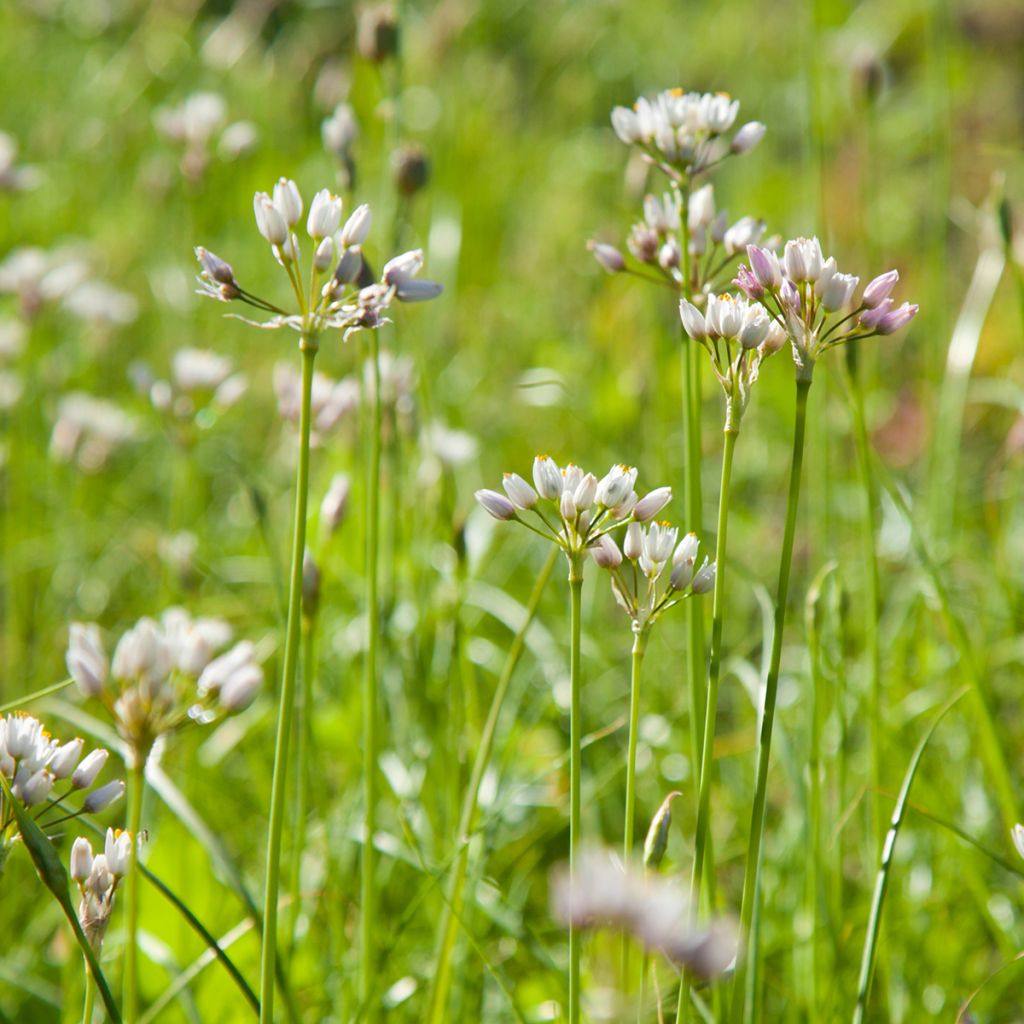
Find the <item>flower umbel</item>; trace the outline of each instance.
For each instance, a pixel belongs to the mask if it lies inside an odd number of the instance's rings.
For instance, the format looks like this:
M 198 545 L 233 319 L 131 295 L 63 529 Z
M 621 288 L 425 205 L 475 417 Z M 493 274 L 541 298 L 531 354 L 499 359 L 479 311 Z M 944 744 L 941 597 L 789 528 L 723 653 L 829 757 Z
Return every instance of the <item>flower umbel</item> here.
M 289 279 L 296 302 L 290 311 L 248 292 L 238 282 L 230 265 L 201 246 L 195 249 L 201 268 L 199 293 L 223 301 L 239 300 L 276 316 L 264 322 L 245 321 L 264 328 L 290 327 L 302 333 L 309 346 L 324 329 L 341 329 L 346 339 L 353 330 L 377 328 L 386 321 L 385 313 L 393 301 L 420 301 L 440 295 L 441 284 L 414 278 L 424 262 L 420 249 L 405 253 L 386 263 L 380 281 L 367 284 L 363 277 L 368 271 L 362 249 L 372 222 L 368 205 L 358 206 L 342 225 L 342 200 L 325 189 L 318 191 L 311 204 L 305 226 L 314 247 L 307 278 L 303 276 L 299 236 L 296 230 L 305 208 L 296 183 L 281 177 L 270 194 L 262 191 L 254 195 L 254 211 L 257 227 Z

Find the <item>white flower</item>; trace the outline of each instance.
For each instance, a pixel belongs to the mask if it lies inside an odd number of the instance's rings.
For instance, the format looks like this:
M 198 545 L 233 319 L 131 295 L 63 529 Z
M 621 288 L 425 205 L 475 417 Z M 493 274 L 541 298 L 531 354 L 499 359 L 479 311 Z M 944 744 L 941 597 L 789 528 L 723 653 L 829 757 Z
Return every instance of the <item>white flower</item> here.
M 71 623 L 69 634 L 69 643 L 65 659 L 69 673 L 75 681 L 85 697 L 97 697 L 102 690 L 108 675 L 109 665 L 98 627 L 94 624 Z
M 331 194 L 328 189 L 321 189 L 314 197 L 310 205 L 309 213 L 307 221 L 307 231 L 314 240 L 326 239 L 333 235 L 338 230 L 342 211 L 342 202 L 340 198 Z
M 266 192 L 257 192 L 254 197 L 254 210 L 257 226 L 260 233 L 271 245 L 282 246 L 288 239 L 289 234 L 287 221 Z
M 273 188 L 273 204 L 284 220 L 288 227 L 293 227 L 301 218 L 303 207 L 302 199 L 297 186 L 293 180 L 281 177 Z
M 342 229 L 339 242 L 342 248 L 348 248 L 362 245 L 368 236 L 372 222 L 371 208 L 366 204 L 361 204 L 350 215 Z

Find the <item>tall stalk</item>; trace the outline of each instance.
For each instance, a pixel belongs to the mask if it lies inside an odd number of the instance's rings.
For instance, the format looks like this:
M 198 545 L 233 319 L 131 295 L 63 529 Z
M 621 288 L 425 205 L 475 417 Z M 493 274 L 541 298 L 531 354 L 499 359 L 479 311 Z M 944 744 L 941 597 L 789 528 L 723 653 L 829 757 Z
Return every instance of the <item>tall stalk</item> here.
M 369 452 L 366 469 L 367 492 L 365 498 L 366 520 L 365 526 L 366 552 L 368 636 L 363 678 L 363 748 L 364 826 L 361 869 L 360 955 L 359 993 L 366 1021 L 371 1022 L 378 1016 L 369 1002 L 373 995 L 376 970 L 376 908 L 374 836 L 377 822 L 377 773 L 378 750 L 377 670 L 380 626 L 379 587 L 379 551 L 381 448 L 381 373 L 377 332 L 370 331 L 370 357 L 373 377 L 371 422 L 368 436 Z
M 443 1024 L 450 984 L 452 962 L 462 906 L 469 859 L 469 842 L 476 825 L 480 787 L 490 761 L 498 721 L 514 671 L 525 645 L 526 635 L 534 619 L 543 592 L 558 557 L 558 549 L 553 546 L 538 576 L 527 604 L 525 617 L 512 642 L 494 692 L 477 750 L 461 809 L 457 841 L 460 845 L 445 895 L 445 901 L 438 927 L 438 938 L 428 1016 L 428 1024 Z
M 82 1018 L 82 1024 L 92 1024 L 94 1013 L 94 1008 L 96 991 L 96 987 L 90 970 L 86 964 L 85 969 L 85 991 Z
M 260 991 L 260 1024 L 274 1024 L 274 973 L 276 957 L 277 925 L 281 846 L 286 798 L 289 749 L 293 725 L 297 660 L 300 644 L 303 558 L 305 546 L 310 453 L 311 400 L 315 356 L 318 348 L 315 335 L 303 333 L 300 343 L 302 358 L 302 387 L 300 413 L 300 444 L 296 480 L 295 511 L 284 661 L 279 704 L 271 799 L 264 901 L 264 915 Z
M 570 680 L 571 694 L 570 717 L 570 878 L 573 883 L 576 877 L 578 847 L 581 829 L 581 755 L 582 733 L 580 643 L 581 639 L 581 607 L 584 553 L 577 553 L 569 555 L 570 567 L 568 580 L 570 589 Z M 570 974 L 569 981 L 569 1024 L 580 1024 L 580 981 L 581 937 L 577 928 L 571 925 L 569 937 Z
M 138 1016 L 138 957 L 137 953 L 139 872 L 138 857 L 138 838 L 140 833 L 145 776 L 145 765 L 149 751 L 134 749 L 131 754 L 128 819 L 128 829 L 131 839 L 128 870 L 125 883 L 126 929 L 124 970 L 123 1015 L 126 1024 L 134 1024 Z
M 699 782 L 698 807 L 691 886 L 691 901 L 693 913 L 699 912 L 704 877 L 705 859 L 709 828 L 710 801 L 720 672 L 725 590 L 728 517 L 733 456 L 739 433 L 739 416 L 730 406 L 725 428 L 716 542 L 716 570 L 713 605 L 712 636 Z M 680 986 L 677 1007 L 677 1023 L 683 1021 L 688 1011 L 689 987 L 685 978 Z
M 757 772 L 742 896 L 740 931 L 740 950 L 747 948 L 751 935 L 754 912 L 759 900 L 760 880 L 759 864 L 765 819 L 767 780 L 781 660 L 783 636 L 800 489 L 810 379 L 798 377 L 794 434 L 784 535 L 779 570 L 772 644 L 760 733 Z M 746 993 L 747 963 L 741 959 L 737 969 L 733 997 L 732 1018 L 735 1022 L 744 1018 L 747 1005 Z
M 629 725 L 624 826 L 623 833 L 623 863 L 628 867 L 632 859 L 634 839 L 636 772 L 636 755 L 639 726 L 641 670 L 646 649 L 648 629 L 644 626 L 635 632 L 631 658 L 630 714 Z M 628 935 L 623 935 L 621 984 L 623 995 L 628 991 L 630 939 Z

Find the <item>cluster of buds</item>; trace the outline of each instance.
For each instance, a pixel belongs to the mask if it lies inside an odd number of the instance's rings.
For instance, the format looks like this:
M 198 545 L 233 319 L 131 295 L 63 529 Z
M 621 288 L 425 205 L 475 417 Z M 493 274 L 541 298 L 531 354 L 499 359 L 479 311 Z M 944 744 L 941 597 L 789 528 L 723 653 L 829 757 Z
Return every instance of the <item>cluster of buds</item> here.
M 665 522 L 652 522 L 648 526 L 632 520 L 627 527 L 621 549 L 613 537 L 605 532 L 591 549 L 595 563 L 610 571 L 613 593 L 618 603 L 630 618 L 634 632 L 641 633 L 654 623 L 663 612 L 694 594 L 704 594 L 714 588 L 715 566 L 706 559 L 700 568 L 695 569 L 699 543 L 697 536 L 691 532 L 678 541 L 678 529 Z
M 680 314 L 683 326 L 689 337 L 703 346 L 710 355 L 714 371 L 725 392 L 727 403 L 726 430 L 737 429 L 763 360 L 778 350 L 785 342 L 787 331 L 761 303 L 744 298 L 724 294 L 707 296 L 704 313 L 686 299 L 680 301 Z
M 49 453 L 55 461 L 65 463 L 74 462 L 87 474 L 101 471 L 117 451 L 139 437 L 139 425 L 134 417 L 110 401 L 82 392 L 65 393 L 58 401 L 57 414 L 50 440 Z
M 484 509 L 499 520 L 516 520 L 557 545 L 572 559 L 601 542 L 602 538 L 619 526 L 631 522 L 650 522 L 671 499 L 671 488 L 660 487 L 639 498 L 634 488 L 638 471 L 632 467 L 615 464 L 601 480 L 572 463 L 561 469 L 547 454 L 535 457 L 533 468 L 533 486 L 517 474 L 505 473 L 503 481 L 504 494 L 491 490 L 478 490 L 474 496 Z M 527 512 L 536 517 L 535 522 L 523 517 Z
M 63 744 L 53 738 L 38 719 L 22 713 L 14 713 L 0 719 L 0 772 L 9 780 L 12 796 L 26 808 L 42 807 L 42 814 L 65 803 L 73 793 L 87 793 L 80 811 L 67 812 L 59 819 L 39 822 L 46 829 L 79 813 L 96 813 L 124 795 L 124 781 L 116 780 L 92 789 L 109 756 L 107 750 L 98 748 L 83 757 L 84 742 L 80 737 Z M 5 795 L 0 791 L 0 873 L 15 834 L 12 829 L 15 820 L 12 810 L 7 807 Z M 54 794 L 62 784 L 67 784 L 63 792 Z
M 67 668 L 85 696 L 99 700 L 109 712 L 134 755 L 144 761 L 157 738 L 191 720 L 206 724 L 222 713 L 235 713 L 249 706 L 262 685 L 263 677 L 252 642 L 242 640 L 218 657 L 217 653 L 231 641 L 231 629 L 223 621 L 211 618 L 192 619 L 182 608 L 167 609 L 159 622 L 145 617 L 122 636 L 109 662 L 97 625 L 72 623 L 66 657 Z
M 94 952 L 99 954 L 113 908 L 115 894 L 122 880 L 129 872 L 132 849 L 132 835 L 128 832 L 107 828 L 103 852 L 95 855 L 89 841 L 83 837 L 75 838 L 70 855 L 70 875 L 77 885 L 81 897 L 78 910 L 79 922 Z
M 643 219 L 633 225 L 626 243 L 628 251 L 638 263 L 656 272 L 664 282 L 679 290 L 687 285 L 685 266 L 689 268 L 689 292 L 696 293 L 715 288 L 717 280 L 730 266 L 736 257 L 746 252 L 747 246 L 760 241 L 765 229 L 764 222 L 746 215 L 730 225 L 725 209 L 716 214 L 713 186 L 709 183 L 691 193 L 686 213 L 686 226 L 682 224 L 682 197 L 679 192 L 645 196 L 643 207 Z M 621 250 L 609 244 L 590 241 L 588 245 L 599 265 L 608 273 L 636 273 Z M 685 232 L 689 261 L 683 261 L 682 237 Z
M 362 250 L 371 227 L 371 212 L 366 204 L 357 207 L 342 226 L 342 200 L 324 188 L 313 197 L 306 220 L 306 231 L 314 245 L 307 286 L 301 269 L 299 237 L 296 228 L 303 216 L 304 204 L 296 182 L 281 177 L 271 193 L 261 192 L 254 195 L 254 212 L 258 230 L 289 277 L 298 308 L 291 313 L 241 288 L 230 265 L 201 246 L 195 250 L 201 266 L 200 293 L 222 301 L 239 300 L 276 316 L 264 322 L 246 321 L 263 328 L 290 327 L 302 333 L 307 345 L 315 346 L 314 338 L 327 328 L 343 329 L 345 338 L 355 330 L 376 328 L 386 321 L 385 313 L 393 301 L 413 302 L 432 299 L 441 293 L 441 284 L 416 278 L 424 263 L 422 250 L 411 250 L 386 262 L 379 281 L 367 281 L 369 274 Z
M 170 380 L 155 380 L 149 387 L 149 397 L 154 408 L 172 421 L 181 424 L 193 423 L 201 427 L 208 426 L 220 412 L 226 411 L 239 401 L 247 390 L 248 382 L 244 374 L 235 372 L 232 360 L 209 350 L 187 347 L 176 350 L 172 358 Z
M 611 119 L 615 132 L 623 143 L 638 146 L 646 158 L 660 168 L 675 181 L 685 181 L 713 167 L 729 156 L 748 152 L 762 140 L 766 127 L 759 122 L 748 122 L 738 129 L 727 143 L 723 137 L 735 125 L 740 104 L 724 93 L 698 93 L 672 89 L 663 91 L 651 99 L 639 97 L 632 109 L 620 106 L 613 108 Z
M 612 928 L 632 935 L 646 950 L 661 952 L 677 965 L 703 978 L 716 977 L 727 969 L 736 955 L 736 939 L 730 928 L 722 924 L 695 925 L 687 896 L 677 884 L 666 878 L 621 863 L 609 850 L 583 850 L 573 874 L 562 868 L 553 875 L 551 891 L 553 915 L 566 926 L 578 929 Z
M 907 325 L 918 312 L 918 306 L 905 302 L 897 308 L 890 296 L 899 278 L 896 269 L 877 276 L 865 288 L 858 303 L 854 298 L 859 282 L 858 277 L 840 272 L 833 257 L 825 258 L 817 237 L 787 241 L 781 258 L 773 251 L 753 245 L 748 246 L 749 266 L 740 266 L 735 283 L 752 299 L 764 303 L 777 323 L 783 326 L 791 342 L 799 380 L 810 380 L 816 359 L 826 350 L 846 342 L 874 336 L 891 334 Z
M 248 154 L 256 147 L 259 135 L 255 125 L 248 121 L 236 121 L 226 125 L 228 114 L 226 100 L 220 94 L 211 92 L 196 92 L 187 97 L 177 106 L 158 108 L 154 115 L 154 122 L 158 132 L 171 142 L 182 146 L 181 171 L 186 178 L 193 181 L 202 177 L 209 164 L 214 140 L 219 155 L 226 160 L 233 160 Z

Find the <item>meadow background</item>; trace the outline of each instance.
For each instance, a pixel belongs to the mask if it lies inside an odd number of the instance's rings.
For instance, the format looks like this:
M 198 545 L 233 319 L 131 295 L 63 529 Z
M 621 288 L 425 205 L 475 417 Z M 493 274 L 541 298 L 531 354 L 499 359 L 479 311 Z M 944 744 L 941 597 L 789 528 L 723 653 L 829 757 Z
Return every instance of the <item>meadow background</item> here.
M 254 332 L 193 295 L 193 244 L 221 253 L 253 292 L 279 296 L 285 281 L 252 226 L 251 195 L 285 174 L 305 192 L 341 184 L 320 129 L 338 102 L 351 102 L 358 120 L 356 199 L 374 204 L 376 260 L 420 244 L 445 295 L 425 307 L 398 308 L 380 343 L 409 364 L 386 414 L 383 686 L 385 799 L 378 841 L 386 1020 L 421 1021 L 440 904 L 435 878 L 450 860 L 460 801 L 494 681 L 546 551 L 526 531 L 497 529 L 471 497 L 544 452 L 602 473 L 613 461 L 638 465 L 643 483 L 677 488 L 668 516 L 712 541 L 723 401 L 709 373 L 704 378 L 704 523 L 683 523 L 678 321 L 670 293 L 600 271 L 584 247 L 588 237 L 620 242 L 648 185 L 608 125 L 610 107 L 668 86 L 730 91 L 769 130 L 763 144 L 716 176 L 719 205 L 767 219 L 769 233 L 812 234 L 861 280 L 896 265 L 901 295 L 922 305 L 909 330 L 860 348 L 872 445 L 912 511 L 881 493 L 877 504 L 884 732 L 881 792 L 869 789 L 859 505 L 839 351 L 822 360 L 813 402 L 764 852 L 764 1020 L 815 1019 L 807 1005 L 805 896 L 808 712 L 813 660 L 825 708 L 827 929 L 820 937 L 817 1020 L 849 1017 L 879 850 L 871 807 L 888 815 L 911 753 L 934 712 L 965 680 L 965 643 L 942 613 L 938 578 L 977 660 L 1014 781 L 1023 773 L 1024 461 L 1024 152 L 1024 10 L 1006 2 L 721 3 L 475 2 L 403 3 L 401 64 L 380 69 L 355 54 L 356 11 L 346 3 L 12 0 L 0 12 L 0 128 L 15 139 L 34 188 L 0 190 L 0 261 L 17 247 L 81 243 L 94 274 L 135 300 L 130 323 L 44 304 L 20 353 L 0 356 L 24 400 L 1 402 L 0 705 L 62 678 L 68 622 L 95 619 L 112 635 L 171 604 L 227 618 L 267 654 L 267 690 L 247 713 L 211 730 L 195 726 L 168 744 L 159 765 L 181 795 L 174 807 L 148 793 L 146 862 L 218 936 L 247 920 L 238 888 L 261 893 L 296 432 L 278 414 L 271 381 L 278 360 L 299 364 L 291 335 Z M 465 917 L 475 944 L 460 943 L 451 1020 L 514 1021 L 509 992 L 527 1020 L 551 1019 L 563 986 L 564 934 L 548 914 L 548 872 L 566 857 L 566 590 L 551 583 L 499 724 Z M 976 713 L 967 699 L 943 722 L 924 757 L 894 865 L 870 1020 L 953 1020 L 962 1001 L 1024 946 L 1021 870 L 983 764 Z M 313 454 L 312 509 L 337 471 L 353 474 L 348 517 L 329 543 L 311 533 L 323 577 L 309 835 L 286 964 L 301 1021 L 351 1019 L 360 832 L 360 656 L 365 636 L 359 416 L 354 410 Z M 781 357 L 766 364 L 746 418 L 734 474 L 731 584 L 713 822 L 721 911 L 737 914 L 756 741 L 754 703 L 767 650 L 792 424 L 792 370 Z M 0 1022 L 79 1020 L 80 964 L 59 913 L 19 855 L 0 884 Z M 603 578 L 591 571 L 584 595 L 585 830 L 614 844 L 620 835 L 630 634 Z M 647 661 L 637 810 L 644 827 L 668 790 L 679 789 L 666 869 L 688 878 L 694 821 L 682 614 L 655 631 Z M 143 364 L 160 378 L 184 345 L 228 354 L 251 381 L 243 400 L 180 444 L 134 383 Z M 251 121 L 259 135 L 250 153 L 225 157 L 214 143 L 202 174 L 184 174 L 181 147 L 158 133 L 155 113 L 202 89 L 223 94 L 230 121 Z M 136 437 L 96 470 L 47 455 L 61 396 L 74 390 L 111 399 L 136 418 Z M 156 893 L 142 888 L 143 992 L 152 1004 L 203 951 L 194 934 Z M 215 964 L 198 973 L 157 1018 L 162 1021 L 246 1020 L 237 991 Z M 1024 1021 L 1024 968 L 1009 966 L 977 998 L 978 1021 Z M 431 178 L 398 221 L 390 156 L 397 139 L 428 154 Z M 97 728 L 70 694 L 34 707 L 62 736 Z M 326 336 L 317 367 L 334 378 L 361 372 L 358 345 Z M 614 947 L 595 942 L 588 953 L 588 989 L 613 981 Z M 833 561 L 813 613 L 820 649 L 810 657 L 804 607 L 812 580 Z M 250 980 L 259 972 L 258 935 L 246 930 L 230 953 Z M 0 317 L 19 319 L 18 297 L 5 294 Z M 117 963 L 117 914 L 104 953 Z M 397 74 L 401 122 L 388 115 Z

